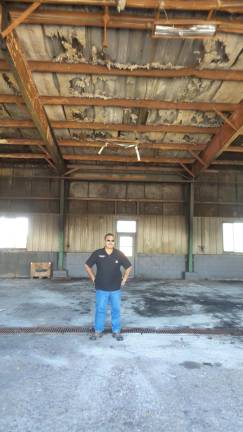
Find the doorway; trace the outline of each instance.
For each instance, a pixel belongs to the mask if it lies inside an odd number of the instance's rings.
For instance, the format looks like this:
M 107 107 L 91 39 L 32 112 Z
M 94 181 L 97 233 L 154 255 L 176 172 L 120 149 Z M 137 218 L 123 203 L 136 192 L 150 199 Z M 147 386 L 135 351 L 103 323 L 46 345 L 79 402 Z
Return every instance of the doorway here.
M 117 235 L 117 243 L 118 249 L 122 251 L 127 257 L 131 263 L 132 265 L 132 272 L 131 272 L 129 277 L 134 277 L 135 273 L 135 259 L 136 239 L 137 223 L 133 220 L 118 220 L 117 223 L 116 227 Z

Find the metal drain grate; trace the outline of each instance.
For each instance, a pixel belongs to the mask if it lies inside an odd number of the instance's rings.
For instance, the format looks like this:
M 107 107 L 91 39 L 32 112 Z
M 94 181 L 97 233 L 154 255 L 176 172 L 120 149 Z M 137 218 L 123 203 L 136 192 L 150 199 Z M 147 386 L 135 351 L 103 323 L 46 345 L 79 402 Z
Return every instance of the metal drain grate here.
M 135 327 L 131 328 L 127 327 L 122 329 L 122 333 L 139 334 L 181 334 L 204 335 L 224 335 L 239 336 L 243 336 L 243 328 L 185 328 L 181 327 L 171 328 L 151 328 Z M 91 327 L 71 326 L 39 326 L 35 327 L 0 327 L 0 335 L 7 334 L 26 334 L 30 333 L 33 334 L 37 333 L 46 334 L 53 333 L 57 334 L 76 333 L 89 333 L 93 331 Z M 112 331 L 108 329 L 104 333 L 109 333 Z

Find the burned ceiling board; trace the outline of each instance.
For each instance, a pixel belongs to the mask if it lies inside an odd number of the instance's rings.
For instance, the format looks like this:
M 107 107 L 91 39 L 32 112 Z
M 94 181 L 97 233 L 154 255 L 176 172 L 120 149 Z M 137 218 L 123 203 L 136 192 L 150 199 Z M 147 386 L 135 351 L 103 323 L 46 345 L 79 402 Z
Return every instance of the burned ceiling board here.
M 198 2 L 192 9 L 192 2 L 171 2 L 165 1 L 169 9 L 160 12 L 160 20 L 164 19 L 166 13 L 169 21 L 175 19 L 187 20 L 206 19 L 209 23 L 215 19 L 222 29 L 212 38 L 151 38 L 151 25 L 154 21 L 154 11 L 147 9 L 148 2 L 135 1 L 131 10 L 131 1 L 127 0 L 124 11 L 111 7 L 108 11 L 110 19 L 107 26 L 107 46 L 104 48 L 104 9 L 99 2 L 92 8 L 89 1 L 48 4 L 48 0 L 24 20 L 14 31 L 17 35 L 51 131 L 56 141 L 58 150 L 68 165 L 76 166 L 80 163 L 98 164 L 105 168 L 107 164 L 123 164 L 127 171 L 144 163 L 150 169 L 156 164 L 161 170 L 178 168 L 181 176 L 183 164 L 187 166 L 183 175 L 190 179 L 190 173 L 198 176 L 205 167 L 204 154 L 217 135 L 221 133 L 224 141 L 225 124 L 229 127 L 234 112 L 241 108 L 243 84 L 243 59 L 241 23 L 243 19 L 243 8 L 238 10 L 238 16 L 228 9 L 219 9 L 211 15 L 209 2 Z M 31 117 L 22 99 L 0 101 L 0 140 L 8 137 L 41 139 L 34 123 L 29 121 Z M 228 161 L 231 167 L 241 167 L 241 140 L 233 149 L 230 137 L 229 149 L 226 144 L 219 161 L 215 161 L 219 156 L 212 146 L 208 169 L 224 169 L 219 165 L 211 164 Z M 20 96 L 22 91 L 3 60 L 0 69 L 0 96 Z M 19 145 L 0 146 L 0 152 L 39 154 L 40 150 L 37 144 L 22 146 L 20 141 Z M 16 3 L 7 0 L 12 22 L 28 7 L 28 2 Z M 173 102 L 174 106 L 151 106 L 152 102 L 165 103 Z M 129 143 L 138 147 L 139 159 L 133 147 L 127 147 Z M 150 76 L 136 76 L 138 72 L 149 72 Z M 234 131 L 231 135 L 237 139 L 242 133 Z M 0 58 L 5 59 L 5 51 L 1 49 Z M 103 144 L 107 145 L 99 155 L 99 151 Z M 118 75 L 128 71 L 130 76 Z M 164 77 L 155 74 L 165 72 Z M 219 106 L 219 102 L 229 104 Z M 179 105 L 186 102 L 187 106 Z

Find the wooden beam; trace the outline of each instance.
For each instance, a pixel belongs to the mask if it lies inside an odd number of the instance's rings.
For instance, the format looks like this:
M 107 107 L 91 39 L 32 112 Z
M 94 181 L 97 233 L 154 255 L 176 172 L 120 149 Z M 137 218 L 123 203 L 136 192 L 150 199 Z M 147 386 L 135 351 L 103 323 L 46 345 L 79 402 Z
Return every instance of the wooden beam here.
M 48 158 L 48 156 L 44 154 L 30 153 L 0 153 L 0 159 L 44 159 Z
M 106 123 L 99 123 L 71 121 L 54 121 L 51 123 L 53 128 L 60 129 L 64 129 L 68 128 L 70 129 L 103 130 L 123 131 L 142 132 L 166 132 L 183 133 L 210 134 L 214 134 L 218 132 L 219 128 L 211 127 L 202 127 L 178 125 L 150 124 L 144 125 L 128 124 L 124 124 L 112 123 L 114 124 Z
M 190 169 L 182 162 L 180 162 L 180 164 L 185 171 L 192 177 L 194 177 L 194 175 L 191 170 L 192 169 Z
M 237 131 L 237 127 L 222 113 L 220 112 L 216 109 L 214 109 L 215 113 L 220 117 L 222 118 L 224 122 L 228 123 L 229 126 L 233 129 Z M 239 107 L 240 109 L 240 106 Z
M 32 126 L 35 125 L 39 132 L 41 137 L 47 148 L 47 149 L 51 156 L 56 168 L 60 173 L 64 171 L 64 164 L 53 134 L 49 125 L 49 122 L 44 109 L 40 101 L 38 92 L 23 52 L 16 36 L 12 31 L 6 38 L 6 46 L 8 51 L 7 56 L 9 64 L 14 75 L 18 85 L 33 121 Z
M 139 108 L 165 110 L 171 109 L 172 110 L 186 110 L 209 111 L 226 111 L 232 112 L 239 108 L 241 104 L 219 103 L 191 102 L 176 102 L 145 99 L 137 99 L 111 98 L 101 99 L 103 98 L 81 97 L 74 97 L 52 96 L 41 96 L 40 99 L 43 105 L 56 105 L 79 106 L 98 106 L 111 107 L 134 108 Z M 1 101 L 1 95 L 0 97 L 0 103 Z
M 164 158 L 160 157 L 156 158 L 141 157 L 141 161 L 139 161 L 134 157 L 128 157 L 109 155 L 76 155 L 64 154 L 63 156 L 64 160 L 71 161 L 96 161 L 117 162 L 134 163 L 138 164 L 145 163 L 152 163 L 159 164 L 163 163 L 166 164 L 192 164 L 195 160 L 191 158 Z
M 151 124 L 147 125 L 124 124 L 114 123 L 99 123 L 71 121 L 52 121 L 51 124 L 52 128 L 57 129 L 72 129 L 95 130 L 106 130 L 121 131 L 144 132 L 172 132 L 176 133 L 209 134 L 211 135 L 217 133 L 219 129 L 218 127 L 202 127 L 178 125 Z M 20 120 L 4 119 L 0 121 L 0 128 L 6 128 L 10 127 L 13 128 L 35 128 L 33 121 L 29 120 Z
M 32 72 L 37 72 L 50 73 L 50 72 L 74 74 L 90 74 L 99 75 L 122 76 L 147 77 L 148 78 L 183 78 L 188 76 L 203 79 L 229 81 L 243 81 L 243 70 L 215 69 L 207 69 L 185 68 L 182 67 L 178 69 L 153 69 L 155 68 L 148 69 L 142 66 L 135 68 L 129 69 L 129 67 L 120 69 L 114 65 L 109 65 L 109 69 L 107 66 L 94 65 L 86 63 L 59 63 L 51 61 L 39 61 L 34 60 L 27 62 Z M 9 70 L 9 68 L 6 61 L 0 59 L 0 70 L 3 71 Z
M 139 148 L 148 149 L 158 149 L 162 151 L 189 151 L 195 159 L 197 159 L 203 164 L 201 165 L 206 165 L 204 161 L 198 156 L 196 152 L 204 150 L 207 146 L 207 144 L 167 143 L 162 142 L 158 143 L 148 142 L 138 142 Z M 105 141 L 109 142 L 109 147 L 113 148 L 117 148 L 117 145 L 115 144 L 116 140 L 110 142 L 107 140 L 99 141 L 101 140 L 93 141 L 80 141 L 73 139 L 59 139 L 57 141 L 59 146 L 66 148 L 98 148 L 103 145 Z M 0 145 L 19 146 L 39 146 L 43 149 L 43 141 L 38 139 L 14 138 L 0 138 Z M 224 152 L 237 153 L 243 153 L 243 146 L 230 146 L 224 150 Z M 127 144 L 129 141 L 127 139 Z
M 55 9 L 47 9 L 49 10 L 37 11 L 25 19 L 25 24 L 63 25 L 71 26 L 100 27 L 104 27 L 104 13 L 85 12 Z M 212 24 L 216 25 L 217 32 L 221 32 L 241 34 L 243 33 L 242 21 L 238 19 L 225 20 L 219 19 L 214 19 L 209 21 L 206 19 L 199 19 L 194 17 L 192 18 L 183 18 L 177 19 L 165 18 L 161 18 L 157 21 L 160 25 L 179 26 L 190 26 L 195 24 L 204 25 Z M 116 28 L 151 31 L 154 24 L 154 16 L 141 16 L 137 14 L 127 14 L 123 13 L 119 14 L 110 14 L 109 15 L 108 29 L 112 29 Z M 10 14 L 12 20 L 16 20 L 22 12 L 21 10 L 12 10 Z
M 237 131 L 233 130 L 231 126 L 226 123 L 220 128 L 218 132 L 213 138 L 206 148 L 206 149 L 201 152 L 199 156 L 204 161 L 205 165 L 203 168 L 202 164 L 198 161 L 193 164 L 192 169 L 195 176 L 199 175 L 202 170 L 210 165 L 222 152 L 226 150 L 239 135 L 243 134 L 243 106 L 232 114 L 229 120 L 237 127 Z
M 242 166 L 243 164 L 243 160 L 216 160 L 212 162 L 212 165 L 221 165 L 228 166 L 226 165 Z
M 190 102 L 180 102 L 164 101 L 148 99 L 140 99 L 109 98 L 105 99 L 89 97 L 75 97 L 53 96 L 40 96 L 40 100 L 43 105 L 56 105 L 79 106 L 98 106 L 111 107 L 134 108 L 138 108 L 166 110 L 170 109 L 179 110 L 184 110 L 211 111 L 215 112 L 222 117 L 221 111 L 226 112 L 232 112 L 240 108 L 241 104 L 227 103 L 222 103 Z M 24 104 L 23 98 L 19 96 L 4 94 L 0 94 L 0 103 Z M 225 121 L 225 116 L 223 118 Z
M 19 15 L 19 17 L 14 20 L 8 27 L 1 32 L 2 39 L 3 38 L 4 38 L 10 33 L 19 25 L 25 21 L 27 17 L 31 15 L 31 13 L 35 11 L 41 4 L 41 1 L 37 2 L 35 2 L 30 6 L 23 12 Z
M 166 150 L 189 151 L 200 151 L 206 148 L 206 144 L 168 143 L 160 142 L 162 143 L 145 142 L 141 142 L 137 141 L 137 145 L 141 148 L 146 149 L 158 149 L 168 151 Z M 113 148 L 117 148 L 117 142 L 122 143 L 129 143 L 129 139 L 124 142 L 122 140 L 112 141 L 106 140 L 102 141 L 97 139 L 96 141 L 92 141 L 88 140 L 84 141 L 80 141 L 73 139 L 60 139 L 56 141 L 60 147 L 71 148 L 100 148 L 105 142 L 109 142 L 109 147 Z M 5 145 L 14 146 L 12 145 L 21 146 L 42 146 L 44 141 L 36 139 L 27 139 L 23 138 L 19 139 L 7 138 L 2 138 L 0 141 L 0 145 Z
M 243 8 L 241 0 L 236 1 L 236 0 L 186 0 L 163 0 L 162 7 L 167 10 L 189 10 L 193 11 L 197 10 L 206 11 L 213 9 L 216 10 L 220 10 L 232 13 L 243 13 Z M 93 6 L 99 6 L 103 7 L 105 5 L 112 7 L 116 7 L 117 4 L 115 0 L 77 0 L 73 1 L 67 0 L 43 0 L 43 4 L 52 4 L 56 5 L 61 4 L 69 5 L 71 4 Z M 151 9 L 158 9 L 158 0 L 126 0 L 126 8 Z M 6 0 L 7 3 L 21 3 L 23 0 Z M 25 3 L 29 3 L 33 0 L 25 0 Z

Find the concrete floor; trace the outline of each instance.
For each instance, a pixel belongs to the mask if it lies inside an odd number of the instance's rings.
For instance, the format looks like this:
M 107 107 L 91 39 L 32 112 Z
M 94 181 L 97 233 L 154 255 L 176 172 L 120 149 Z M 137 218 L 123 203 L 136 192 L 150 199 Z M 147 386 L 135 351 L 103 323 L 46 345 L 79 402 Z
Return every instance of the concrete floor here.
M 14 335 L 0 335 L 0 432 L 81 432 L 135 431 L 140 432 L 160 431 L 173 432 L 239 432 L 243 426 L 243 337 L 224 336 L 137 334 L 126 334 L 124 342 L 116 342 L 109 333 L 97 342 L 90 341 L 87 335 L 61 334 L 18 334 Z M 123 292 L 123 325 L 131 327 L 199 327 L 243 328 L 242 296 L 243 284 L 239 282 L 150 281 L 146 282 L 132 281 Z M 62 282 L 43 280 L 0 280 L 0 326 L 73 325 L 91 326 L 94 301 L 94 292 L 87 280 Z

